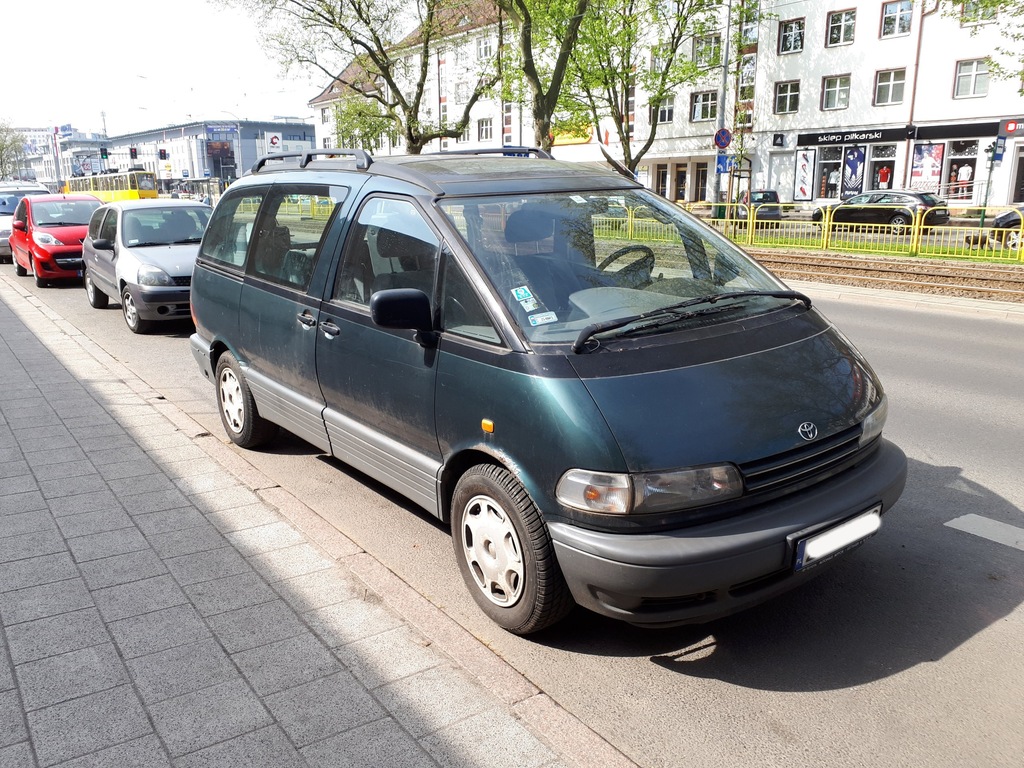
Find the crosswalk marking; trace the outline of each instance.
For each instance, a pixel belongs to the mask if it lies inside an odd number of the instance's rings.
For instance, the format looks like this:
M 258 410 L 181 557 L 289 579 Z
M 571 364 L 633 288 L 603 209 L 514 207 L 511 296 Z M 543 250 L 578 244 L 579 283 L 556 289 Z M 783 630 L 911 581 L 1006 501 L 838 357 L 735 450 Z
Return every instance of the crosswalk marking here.
M 968 514 L 949 521 L 944 525 L 1020 550 L 1024 552 L 1024 529 L 977 515 L 973 514 Z

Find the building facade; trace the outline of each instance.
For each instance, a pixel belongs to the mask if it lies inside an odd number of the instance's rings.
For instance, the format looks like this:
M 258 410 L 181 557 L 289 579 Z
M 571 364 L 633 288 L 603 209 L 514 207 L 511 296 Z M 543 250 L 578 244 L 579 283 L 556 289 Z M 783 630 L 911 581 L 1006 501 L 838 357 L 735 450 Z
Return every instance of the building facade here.
M 263 155 L 279 152 L 308 150 L 314 147 L 315 132 L 312 126 L 302 122 L 218 121 L 193 122 L 111 137 L 78 132 L 70 126 L 61 126 L 52 132 L 35 129 L 16 129 L 34 140 L 26 145 L 26 161 L 38 180 L 56 191 L 67 178 L 133 168 L 140 168 L 155 173 L 161 191 L 165 192 L 190 187 L 198 181 L 214 178 L 224 185 L 241 176 Z
M 837 4 L 815 0 L 760 0 L 756 20 L 740 25 L 731 11 L 741 0 L 721 3 L 718 34 L 694 40 L 684 54 L 697 60 L 709 50 L 725 51 L 721 66 L 652 109 L 643 91 L 631 93 L 637 136 L 645 135 L 651 119 L 657 122 L 657 138 L 636 169 L 638 179 L 669 199 L 685 202 L 723 199 L 740 186 L 777 189 L 782 200 L 811 206 L 821 199 L 843 198 L 870 189 L 909 188 L 928 190 L 964 205 L 1000 205 L 1024 201 L 1024 131 L 1011 131 L 997 144 L 1000 129 L 1024 116 L 1021 83 L 989 76 L 987 58 L 1006 45 L 999 16 L 972 15 L 970 2 L 956 6 L 932 0 L 864 0 Z M 459 139 L 433 142 L 425 152 L 533 143 L 532 117 L 524 104 L 482 99 L 474 108 L 469 126 Z M 604 162 L 598 142 L 604 141 L 610 154 L 621 156 L 613 126 L 601 124 L 588 140 L 556 141 L 552 153 L 561 159 L 592 163 Z M 345 90 L 329 87 L 309 103 L 314 110 L 317 147 L 332 147 L 336 135 L 332 107 Z M 460 69 L 441 60 L 430 63 L 437 73 L 437 111 L 448 112 L 460 104 Z M 464 37 L 462 56 L 470 61 L 483 50 L 493 55 L 498 33 L 492 24 Z M 384 145 L 380 153 L 403 153 L 403 147 Z M 456 56 L 450 48 L 442 56 Z

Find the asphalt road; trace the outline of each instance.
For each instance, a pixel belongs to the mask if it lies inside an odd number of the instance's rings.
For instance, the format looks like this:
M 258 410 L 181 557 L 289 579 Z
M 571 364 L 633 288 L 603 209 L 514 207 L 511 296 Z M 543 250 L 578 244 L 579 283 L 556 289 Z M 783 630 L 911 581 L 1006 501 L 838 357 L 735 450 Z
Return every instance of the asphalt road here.
M 1017 767 L 1024 752 L 1024 608 L 1024 474 L 1021 470 L 1024 426 L 1024 323 L 890 303 L 832 298 L 807 287 L 819 307 L 854 341 L 880 374 L 891 399 L 887 435 L 907 452 L 911 467 L 907 491 L 876 537 L 805 587 L 743 614 L 705 626 L 655 631 L 637 629 L 578 610 L 556 628 L 526 640 L 501 632 L 476 610 L 457 573 L 447 531 L 388 491 L 297 440 L 286 437 L 264 452 L 243 452 L 247 459 L 329 520 L 641 766 L 840 766 Z M 68 332 L 83 333 L 218 436 L 223 434 L 214 406 L 214 388 L 200 376 L 188 350 L 189 324 L 175 325 L 147 337 L 128 333 L 116 304 L 104 311 L 90 309 L 80 285 L 39 289 L 4 265 L 0 277 L 24 287 L 67 320 Z

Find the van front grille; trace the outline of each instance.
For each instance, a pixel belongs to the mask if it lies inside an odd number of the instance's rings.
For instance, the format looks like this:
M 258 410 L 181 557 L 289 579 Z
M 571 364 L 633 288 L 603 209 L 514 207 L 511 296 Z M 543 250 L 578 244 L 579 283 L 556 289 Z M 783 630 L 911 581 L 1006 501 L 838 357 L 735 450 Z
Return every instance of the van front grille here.
M 832 472 L 854 463 L 861 453 L 870 450 L 870 446 L 861 447 L 859 443 L 862 428 L 858 425 L 844 431 L 777 455 L 739 465 L 748 493 L 754 493 L 806 482 L 818 476 Z

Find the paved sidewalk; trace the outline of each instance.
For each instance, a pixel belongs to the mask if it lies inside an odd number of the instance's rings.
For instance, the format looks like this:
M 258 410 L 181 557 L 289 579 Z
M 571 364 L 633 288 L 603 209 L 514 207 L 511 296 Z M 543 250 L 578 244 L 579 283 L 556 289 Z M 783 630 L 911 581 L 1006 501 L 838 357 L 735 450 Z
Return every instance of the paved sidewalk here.
M 634 765 L 358 547 L 273 483 L 13 282 L 0 282 L 0 768 L 51 766 L 138 768 L 153 766 L 367 766 L 606 767 Z

